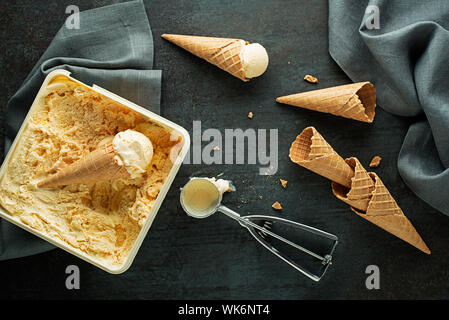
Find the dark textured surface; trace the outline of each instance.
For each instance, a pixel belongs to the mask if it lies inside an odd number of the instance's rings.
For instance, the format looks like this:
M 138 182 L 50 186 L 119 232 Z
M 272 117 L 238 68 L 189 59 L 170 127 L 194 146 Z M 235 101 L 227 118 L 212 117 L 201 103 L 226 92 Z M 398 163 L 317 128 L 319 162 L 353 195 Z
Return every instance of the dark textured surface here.
M 259 165 L 183 165 L 131 268 L 122 275 L 110 275 L 57 248 L 50 252 L 16 260 L 0 262 L 0 298 L 74 298 L 217 299 L 330 299 L 449 298 L 448 249 L 449 219 L 419 200 L 404 184 L 397 172 L 396 160 L 407 126 L 415 120 L 395 117 L 379 109 L 372 125 L 277 104 L 274 100 L 277 96 L 318 88 L 347 83 L 348 79 L 329 56 L 327 41 L 327 1 L 145 1 L 155 40 L 155 69 L 163 69 L 162 115 L 192 131 L 193 120 L 202 120 L 202 129 L 219 128 L 223 134 L 225 128 L 279 129 L 279 169 L 274 176 L 259 176 Z M 238 192 L 226 195 L 223 203 L 243 214 L 251 213 L 278 215 L 316 226 L 340 236 L 340 243 L 335 253 L 335 263 L 321 282 L 313 283 L 280 261 L 261 247 L 238 225 L 222 215 L 216 215 L 204 220 L 194 220 L 183 213 L 178 201 L 179 189 L 191 174 L 201 170 L 217 174 L 221 172 L 235 183 Z M 307 126 L 315 126 L 342 157 L 357 156 L 366 167 L 374 155 L 381 155 L 383 160 L 377 172 L 431 249 L 432 255 L 428 256 L 354 215 L 347 206 L 334 198 L 328 181 L 292 163 L 288 158 L 288 148 L 298 133 Z M 0 67 L 1 73 L 0 102 L 3 107 L 34 65 L 66 18 L 65 8 L 74 1 L 1 1 L 0 6 Z M 264 76 L 248 83 L 244 83 L 161 39 L 161 33 L 177 33 L 237 37 L 264 44 L 270 56 L 270 65 Z M 68 291 L 65 287 L 65 267 L 71 264 L 79 265 L 81 272 L 81 289 Z M 381 275 L 381 290 L 367 290 L 365 286 L 365 267 L 373 264 L 379 266 Z M 90 0 L 78 3 L 81 10 L 119 2 Z M 315 86 L 301 80 L 306 73 L 317 76 L 321 82 Z M 274 212 L 270 206 L 276 200 L 285 207 L 282 213 Z M 289 181 L 287 189 L 280 187 L 279 177 Z M 252 121 L 246 117 L 249 111 L 255 113 Z

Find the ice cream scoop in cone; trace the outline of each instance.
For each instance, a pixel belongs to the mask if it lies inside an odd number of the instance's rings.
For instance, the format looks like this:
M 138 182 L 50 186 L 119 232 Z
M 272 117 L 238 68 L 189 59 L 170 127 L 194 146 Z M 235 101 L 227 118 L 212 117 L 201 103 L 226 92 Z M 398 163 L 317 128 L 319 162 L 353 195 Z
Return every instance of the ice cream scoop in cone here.
M 414 246 L 425 253 L 430 254 L 430 250 L 424 242 L 412 224 L 407 218 L 402 211 L 379 177 L 375 173 L 367 172 L 356 158 L 350 158 L 345 161 L 355 170 L 355 174 L 352 180 L 352 184 L 350 190 L 334 182 L 332 184 L 332 189 L 335 196 L 339 199 L 350 205 L 352 210 L 361 217 L 380 227 L 390 233 Z
M 150 140 L 141 133 L 131 130 L 127 130 L 117 134 L 111 141 L 103 144 L 93 151 L 84 157 L 65 167 L 51 176 L 39 182 L 37 187 L 48 188 L 73 184 L 85 184 L 108 180 L 123 179 L 134 178 L 144 173 L 146 168 L 151 161 L 153 153 L 153 147 Z
M 289 156 L 292 161 L 318 174 L 349 188 L 351 185 L 351 179 L 354 175 L 353 169 L 339 156 L 314 127 L 308 127 L 302 131 L 302 132 L 291 145 Z
M 171 34 L 163 34 L 162 37 L 195 55 L 224 70 L 243 81 L 248 81 L 252 78 L 260 75 L 266 70 L 268 63 L 268 56 L 264 48 L 258 44 L 250 44 L 246 41 L 241 39 L 212 37 L 194 36 Z
M 374 120 L 376 103 L 375 87 L 369 82 L 356 83 L 301 93 L 279 97 L 275 100 L 280 103 L 296 106 L 311 110 L 328 113 L 347 118 L 370 123 Z

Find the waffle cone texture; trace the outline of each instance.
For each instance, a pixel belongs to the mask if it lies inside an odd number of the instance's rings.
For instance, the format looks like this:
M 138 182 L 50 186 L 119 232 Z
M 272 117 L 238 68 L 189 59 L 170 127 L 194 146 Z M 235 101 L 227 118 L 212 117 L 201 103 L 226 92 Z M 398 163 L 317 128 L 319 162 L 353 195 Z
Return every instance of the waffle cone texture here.
M 123 164 L 118 163 L 112 141 L 101 146 L 84 157 L 73 163 L 65 167 L 51 176 L 38 183 L 38 187 L 51 188 L 59 186 L 74 184 L 82 184 L 94 183 L 99 181 L 119 179 L 127 179 L 131 177 Z
M 426 253 L 431 254 L 429 249 L 412 224 L 404 214 L 379 177 L 374 173 L 366 171 L 357 158 L 342 159 L 324 139 L 314 127 L 308 127 L 295 139 L 290 149 L 290 157 L 292 161 L 332 181 L 332 190 L 335 196 L 349 205 L 356 214 Z
M 349 188 L 351 185 L 351 179 L 354 174 L 353 169 L 339 156 L 314 127 L 308 127 L 301 132 L 297 137 L 291 146 L 289 154 L 291 160 L 296 163 L 322 176 Z
M 376 91 L 373 85 L 369 82 L 360 82 L 351 84 L 322 89 L 279 97 L 276 100 L 277 102 L 316 111 L 325 113 L 329 113 L 338 116 L 369 123 L 373 122 L 375 114 L 376 100 Z
M 212 37 L 194 36 L 171 34 L 163 34 L 161 37 L 169 41 L 195 55 L 203 59 L 238 78 L 245 82 L 251 80 L 245 77 L 242 62 L 240 56 L 241 51 L 247 42 L 242 43 L 241 39 L 226 38 Z
M 412 224 L 407 218 L 385 186 L 380 178 L 374 172 L 367 172 L 356 158 L 350 158 L 345 160 L 350 166 L 354 168 L 355 173 L 352 179 L 352 184 L 350 190 L 334 182 L 332 184 L 332 190 L 335 196 L 351 206 L 351 210 L 361 217 L 410 244 L 425 253 L 430 254 L 430 250 L 420 236 Z

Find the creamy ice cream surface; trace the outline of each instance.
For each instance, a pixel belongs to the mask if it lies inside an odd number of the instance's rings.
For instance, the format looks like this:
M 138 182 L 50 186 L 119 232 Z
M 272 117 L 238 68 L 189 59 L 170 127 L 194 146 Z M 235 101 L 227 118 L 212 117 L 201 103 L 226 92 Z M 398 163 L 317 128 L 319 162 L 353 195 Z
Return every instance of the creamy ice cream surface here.
M 252 78 L 257 77 L 261 75 L 266 71 L 268 64 L 269 60 L 268 55 L 264 47 L 257 43 L 251 43 L 253 44 L 248 44 L 243 47 L 240 53 L 240 57 L 241 59 L 245 77 L 248 78 Z
M 142 133 L 130 129 L 116 134 L 113 140 L 114 149 L 117 154 L 119 162 L 123 162 L 126 169 L 133 179 L 140 177 L 144 174 L 152 159 L 153 153 L 153 147 L 151 141 Z
M 206 178 L 210 181 L 215 184 L 215 185 L 222 196 L 225 192 L 229 192 L 231 189 L 231 185 L 229 180 L 220 179 L 216 179 L 215 177 L 211 178 Z
M 0 204 L 13 218 L 45 234 L 54 240 L 86 254 L 103 264 L 118 267 L 124 263 L 144 223 L 149 217 L 154 203 L 173 165 L 169 154 L 182 143 L 181 138 L 175 141 L 169 129 L 149 120 L 138 113 L 109 98 L 63 77 L 49 85 L 45 94 L 39 98 L 38 102 L 6 168 L 0 182 Z M 139 177 L 135 179 L 97 182 L 92 184 L 76 184 L 55 188 L 37 188 L 36 183 L 49 175 L 81 158 L 116 135 L 117 148 L 125 164 L 129 161 L 133 162 Z M 134 161 L 137 156 L 140 160 Z

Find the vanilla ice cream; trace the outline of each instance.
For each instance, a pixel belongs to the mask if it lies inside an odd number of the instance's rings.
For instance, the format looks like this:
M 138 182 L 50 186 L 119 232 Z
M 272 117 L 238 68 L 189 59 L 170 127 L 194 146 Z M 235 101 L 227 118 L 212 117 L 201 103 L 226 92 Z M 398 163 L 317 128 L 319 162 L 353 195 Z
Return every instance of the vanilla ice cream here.
M 248 44 L 243 47 L 240 53 L 240 57 L 241 59 L 245 77 L 248 78 L 252 78 L 257 77 L 261 75 L 266 71 L 268 64 L 269 60 L 268 55 L 264 47 L 258 43 L 251 43 L 253 44 Z
M 116 134 L 113 140 L 114 151 L 117 153 L 119 163 L 123 163 L 131 178 L 137 178 L 142 176 L 151 162 L 153 155 L 153 146 L 150 140 L 146 136 L 139 132 L 130 129 Z
M 214 183 L 218 190 L 221 195 L 222 195 L 226 192 L 229 192 L 231 189 L 231 185 L 229 180 L 219 179 L 218 180 L 214 177 L 212 178 L 207 178 L 210 182 Z

